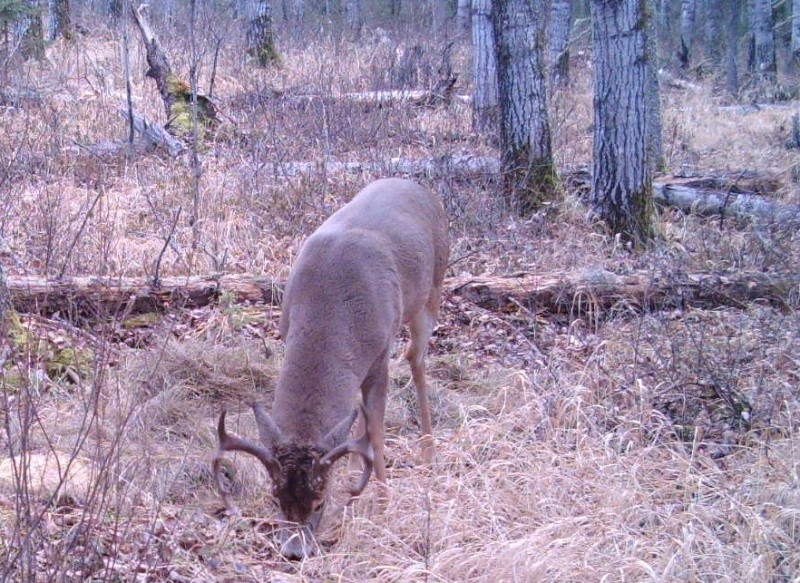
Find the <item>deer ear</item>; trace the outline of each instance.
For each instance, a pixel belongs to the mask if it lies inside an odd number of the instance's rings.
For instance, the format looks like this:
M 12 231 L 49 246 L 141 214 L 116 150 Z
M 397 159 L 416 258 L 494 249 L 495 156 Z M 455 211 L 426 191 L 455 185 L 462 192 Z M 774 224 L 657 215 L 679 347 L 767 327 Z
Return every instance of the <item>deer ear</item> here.
M 253 402 L 253 409 L 258 427 L 259 435 L 262 444 L 269 449 L 273 449 L 275 446 L 284 441 L 282 433 L 266 411 L 260 402 Z
M 322 444 L 325 450 L 329 451 L 333 449 L 344 442 L 347 438 L 358 413 L 358 409 L 354 409 L 353 412 L 341 420 L 323 439 Z

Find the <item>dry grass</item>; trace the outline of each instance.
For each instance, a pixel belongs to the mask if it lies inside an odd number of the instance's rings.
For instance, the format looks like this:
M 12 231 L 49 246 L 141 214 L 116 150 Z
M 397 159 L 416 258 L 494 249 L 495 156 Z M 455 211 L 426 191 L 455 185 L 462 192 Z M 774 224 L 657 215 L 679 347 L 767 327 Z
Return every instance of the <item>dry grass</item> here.
M 244 404 L 255 394 L 268 401 L 281 357 L 273 309 L 224 305 L 171 315 L 140 333 L 109 322 L 91 331 L 95 348 L 91 369 L 69 378 L 49 378 L 30 344 L 13 349 L 13 370 L 20 381 L 2 392 L 3 448 L 40 469 L 45 459 L 77 459 L 58 476 L 94 486 L 80 491 L 22 475 L 5 460 L 0 466 L 0 544 L 4 576 L 20 580 L 323 581 L 795 581 L 800 568 L 800 359 L 800 326 L 795 289 L 788 311 L 754 304 L 744 309 L 613 315 L 598 321 L 546 320 L 531 314 L 494 314 L 447 297 L 429 364 L 438 458 L 430 468 L 419 464 L 413 392 L 401 389 L 410 373 L 396 354 L 387 422 L 390 502 L 380 509 L 373 488 L 347 507 L 343 472 L 319 539 L 326 553 L 300 563 L 284 562 L 273 543 L 274 517 L 264 473 L 251 458 L 233 457 L 241 516 L 222 519 L 207 462 L 215 446 L 214 421 L 221 406 L 232 408 L 231 429 L 255 437 L 253 417 Z M 257 71 L 237 57 L 234 30 L 215 77 L 215 95 L 228 120 L 201 154 L 203 174 L 195 197 L 189 161 L 158 156 L 96 158 L 77 145 L 124 138 L 125 127 L 116 113 L 124 88 L 118 41 L 97 35 L 72 46 L 55 45 L 44 65 L 25 65 L 13 83 L 35 89 L 41 98 L 0 109 L 0 148 L 8 153 L 0 169 L 0 258 L 7 273 L 152 275 L 154 259 L 169 238 L 161 275 L 220 271 L 266 273 L 283 279 L 304 236 L 362 185 L 382 173 L 285 175 L 287 161 L 378 161 L 392 158 L 494 153 L 491 145 L 471 132 L 469 108 L 457 103 L 439 109 L 347 105 L 328 98 L 333 94 L 391 87 L 387 67 L 397 61 L 400 33 L 368 35 L 359 43 L 323 37 L 286 44 L 283 69 Z M 598 266 L 608 269 L 794 271 L 800 260 L 797 232 L 662 212 L 663 241 L 635 256 L 620 248 L 590 221 L 579 193 L 569 192 L 559 204 L 528 221 L 510 218 L 497 198 L 496 178 L 452 174 L 421 179 L 441 194 L 451 215 L 453 274 L 481 275 Z M 665 90 L 665 144 L 671 169 L 701 172 L 755 170 L 783 184 L 776 196 L 796 204 L 798 153 L 784 149 L 789 111 L 722 109 L 710 87 L 699 93 Z M 553 101 L 554 146 L 562 169 L 589 164 L 591 151 L 590 70 L 578 60 L 572 88 Z M 155 89 L 143 78 L 144 54 L 136 45 L 132 65 L 136 106 L 150 119 L 165 121 Z M 457 91 L 469 92 L 468 50 L 457 44 L 452 61 L 462 75 Z M 190 58 L 178 34 L 165 38 L 178 70 L 186 72 Z M 86 335 L 54 320 L 47 335 L 62 344 Z M 200 85 L 209 82 L 210 55 L 204 56 Z

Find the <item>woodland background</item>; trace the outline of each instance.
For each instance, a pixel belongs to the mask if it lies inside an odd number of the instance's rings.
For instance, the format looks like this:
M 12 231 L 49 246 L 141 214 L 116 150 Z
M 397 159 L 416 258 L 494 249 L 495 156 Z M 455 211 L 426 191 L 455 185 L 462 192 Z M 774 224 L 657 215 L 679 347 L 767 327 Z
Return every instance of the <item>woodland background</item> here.
M 632 250 L 590 212 L 594 73 L 588 2 L 570 2 L 568 81 L 547 78 L 553 158 L 564 186 L 562 193 L 524 217 L 504 197 L 497 127 L 475 127 L 472 34 L 461 2 L 335 1 L 270 3 L 276 61 L 253 50 L 251 29 L 265 2 L 155 2 L 144 12 L 191 104 L 192 85 L 212 101 L 216 121 L 205 126 L 190 106 L 181 132 L 151 77 L 141 31 L 125 2 L 17 2 L 0 0 L 0 280 L 2 391 L 0 395 L 0 579 L 19 581 L 424 581 L 796 581 L 800 566 L 800 340 L 797 209 L 800 203 L 795 2 L 652 2 L 657 38 L 664 161 L 655 188 L 692 191 L 688 205 L 656 205 L 657 238 Z M 419 434 L 399 338 L 387 418 L 389 507 L 378 509 L 372 486 L 348 508 L 343 471 L 320 539 L 325 554 L 299 563 L 286 562 L 277 552 L 267 478 L 252 459 L 234 458 L 240 517 L 222 517 L 209 466 L 219 409 L 228 407 L 233 431 L 255 436 L 248 399 L 268 401 L 282 353 L 278 337 L 279 289 L 305 236 L 369 181 L 388 175 L 409 175 L 440 194 L 450 217 L 452 248 L 442 313 L 429 356 L 437 461 L 427 468 L 417 460 Z M 755 25 L 770 15 L 776 68 L 758 65 Z M 26 43 L 34 4 L 43 42 Z M 179 289 L 200 276 L 208 278 L 197 298 Z M 150 130 L 130 132 L 130 107 Z M 721 212 L 703 205 L 703 195 L 722 199 Z M 68 27 L 52 15 L 69 6 Z

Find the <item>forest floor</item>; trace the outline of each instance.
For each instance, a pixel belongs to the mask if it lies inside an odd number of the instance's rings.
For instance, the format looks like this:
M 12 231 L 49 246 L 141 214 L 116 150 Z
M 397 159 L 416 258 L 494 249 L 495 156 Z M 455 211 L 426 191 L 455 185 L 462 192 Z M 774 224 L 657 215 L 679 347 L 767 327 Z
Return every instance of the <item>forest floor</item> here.
M 448 292 L 429 355 L 437 459 L 429 467 L 420 462 L 414 400 L 400 338 L 393 358 L 387 424 L 388 504 L 380 509 L 373 484 L 349 507 L 343 470 L 318 539 L 325 553 L 298 563 L 280 558 L 274 538 L 276 519 L 265 474 L 253 459 L 234 455 L 240 516 L 223 516 L 208 464 L 216 445 L 215 420 L 222 406 L 232 409 L 230 424 L 238 434 L 257 435 L 246 401 L 254 395 L 268 403 L 281 357 L 276 306 L 220 301 L 211 306 L 143 315 L 103 314 L 79 323 L 56 315 L 19 314 L 4 352 L 0 476 L 0 572 L 11 581 L 124 581 L 796 581 L 800 566 L 800 292 L 793 288 L 779 306 L 760 301 L 705 310 L 687 306 L 641 313 L 622 300 L 613 309 L 578 315 L 485 309 Z M 200 86 L 207 90 L 214 71 L 214 97 L 224 121 L 200 147 L 195 165 L 190 154 L 95 154 L 90 146 L 126 137 L 121 44 L 99 32 L 49 49 L 46 62 L 19 65 L 0 106 L 0 261 L 7 275 L 153 277 L 158 257 L 160 276 L 229 273 L 265 274 L 284 281 L 303 238 L 366 183 L 387 173 L 392 159 L 439 160 L 442 170 L 414 177 L 441 195 L 451 221 L 450 278 L 597 269 L 620 273 L 745 272 L 798 273 L 800 240 L 796 227 L 659 210 L 660 239 L 647 249 L 632 251 L 614 241 L 588 214 L 585 190 L 569 187 L 562 198 L 527 220 L 506 211 L 496 175 L 447 169 L 447 159 L 498 155 L 491 141 L 473 134 L 469 105 L 459 100 L 432 108 L 401 102 L 380 105 L 336 99 L 347 92 L 389 89 L 403 44 L 382 30 L 355 43 L 325 39 L 286 43 L 281 68 L 258 70 L 225 45 L 215 70 L 210 52 L 202 54 Z M 734 106 L 707 81 L 692 89 L 663 86 L 664 146 L 670 173 L 735 181 L 744 174 L 763 178 L 769 200 L 800 206 L 800 152 L 786 148 L 798 102 L 771 107 Z M 576 56 L 570 88 L 550 97 L 556 163 L 565 174 L 591 167 L 591 69 Z M 150 120 L 165 123 L 160 97 L 145 73 L 144 50 L 131 43 L 134 107 Z M 462 42 L 453 52 L 458 94 L 470 94 L 469 52 Z M 426 87 L 440 59 L 439 47 L 426 45 L 417 86 Z M 163 34 L 176 71 L 188 71 L 191 55 L 172 35 Z M 375 169 L 330 171 L 323 162 L 367 162 Z M 286 171 L 298 161 L 314 163 L 303 173 Z

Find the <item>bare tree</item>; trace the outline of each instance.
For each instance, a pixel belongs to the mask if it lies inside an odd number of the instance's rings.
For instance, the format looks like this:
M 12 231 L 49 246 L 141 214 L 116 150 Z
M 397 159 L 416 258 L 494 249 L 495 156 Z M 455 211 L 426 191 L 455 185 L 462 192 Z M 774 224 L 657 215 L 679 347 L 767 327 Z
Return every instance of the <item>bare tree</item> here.
M 24 23 L 25 27 L 20 44 L 20 52 L 23 58 L 28 59 L 32 58 L 38 60 L 43 59 L 45 55 L 44 32 L 42 20 L 42 7 L 39 0 L 28 0 L 28 15 Z
M 255 16 L 250 20 L 247 33 L 247 53 L 256 59 L 261 67 L 280 62 L 280 58 L 275 45 L 272 11 L 272 6 L 270 0 L 255 0 Z
M 363 17 L 361 9 L 361 4 L 360 0 L 346 0 L 343 4 L 349 29 L 357 38 L 360 35 L 363 24 Z
M 504 191 L 514 210 L 522 216 L 529 215 L 547 201 L 552 200 L 561 188 L 552 154 L 551 137 L 548 119 L 544 59 L 546 9 L 544 0 L 495 0 L 493 18 L 497 63 Z
M 494 32 L 491 21 L 492 9 L 492 0 L 472 0 L 473 83 L 473 128 L 479 133 L 483 134 L 496 133 L 498 120 L 498 105 L 497 64 L 495 50 Z
M 48 36 L 49 40 L 54 40 L 61 37 L 68 40 L 72 39 L 74 35 L 74 31 L 72 23 L 70 3 L 69 0 L 48 0 L 49 25 L 48 30 Z
M 800 0 L 792 0 L 791 24 L 791 52 L 793 61 L 796 66 L 800 65 Z
M 775 45 L 774 20 L 771 0 L 748 0 L 750 23 L 750 52 L 749 65 L 755 81 L 758 85 L 775 83 L 777 79 L 777 69 Z
M 471 4 L 470 0 L 458 0 L 457 5 L 457 17 L 458 29 L 460 33 L 466 33 L 470 31 L 470 20 Z
M 553 85 L 566 86 L 569 82 L 569 39 L 572 21 L 572 0 L 551 0 L 550 9 L 548 46 L 550 59 L 549 64 L 550 80 Z
M 591 0 L 595 72 L 594 97 L 594 141 L 592 199 L 592 210 L 603 220 L 613 234 L 634 245 L 643 245 L 653 237 L 655 232 L 652 196 L 652 163 L 648 160 L 647 125 L 647 69 L 651 57 L 648 53 L 646 12 L 643 0 Z
M 440 35 L 444 33 L 451 16 L 449 2 L 446 0 L 429 0 L 431 9 L 433 30 L 435 34 Z
M 731 2 L 726 5 L 725 13 L 726 23 L 726 34 L 727 38 L 725 60 L 726 90 L 732 95 L 738 94 L 739 90 L 739 73 L 738 69 L 740 32 L 741 6 L 739 2 Z
M 681 23 L 678 53 L 678 59 L 682 69 L 688 69 L 690 65 L 691 54 L 694 41 L 694 33 L 696 9 L 696 0 L 682 0 L 681 5 Z
M 646 77 L 645 94 L 647 157 L 653 175 L 663 170 L 666 165 L 663 151 L 660 94 L 657 68 L 656 23 L 652 17 L 647 19 L 646 42 L 646 53 L 650 59 L 646 66 Z M 647 13 L 654 14 L 654 0 L 645 0 Z

